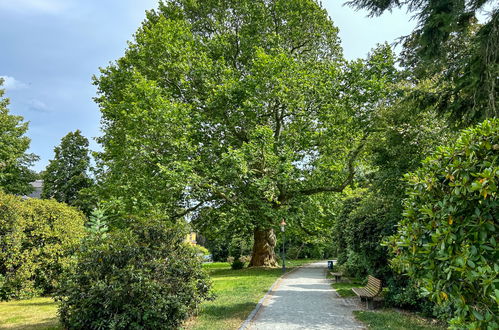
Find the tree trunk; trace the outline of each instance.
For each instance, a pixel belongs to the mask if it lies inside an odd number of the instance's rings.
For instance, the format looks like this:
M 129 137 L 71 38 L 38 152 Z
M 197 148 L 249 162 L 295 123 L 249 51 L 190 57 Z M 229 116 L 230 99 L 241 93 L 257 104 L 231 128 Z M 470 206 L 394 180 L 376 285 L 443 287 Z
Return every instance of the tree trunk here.
M 277 267 L 278 265 L 274 249 L 276 245 L 276 237 L 274 233 L 273 229 L 254 229 L 254 242 L 251 260 L 249 266 Z

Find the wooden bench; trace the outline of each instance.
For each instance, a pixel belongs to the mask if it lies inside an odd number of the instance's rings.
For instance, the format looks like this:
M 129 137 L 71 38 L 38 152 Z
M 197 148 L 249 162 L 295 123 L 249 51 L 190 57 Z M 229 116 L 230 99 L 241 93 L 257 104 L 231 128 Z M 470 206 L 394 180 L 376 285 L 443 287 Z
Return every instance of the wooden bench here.
M 339 281 L 343 275 L 343 273 L 339 272 L 330 272 L 331 275 L 334 276 L 336 284 L 337 283 L 339 282 Z
M 381 280 L 378 279 L 370 275 L 368 277 L 368 282 L 366 286 L 361 288 L 352 288 L 352 291 L 358 296 L 362 299 L 366 299 L 366 305 L 367 309 L 372 309 L 373 305 L 373 298 L 380 294 L 382 290 Z

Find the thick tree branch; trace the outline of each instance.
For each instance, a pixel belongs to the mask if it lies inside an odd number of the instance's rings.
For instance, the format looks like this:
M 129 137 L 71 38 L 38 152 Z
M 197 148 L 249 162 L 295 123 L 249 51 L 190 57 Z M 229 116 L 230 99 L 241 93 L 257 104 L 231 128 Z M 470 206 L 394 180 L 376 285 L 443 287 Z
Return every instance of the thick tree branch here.
M 298 190 L 287 195 L 287 199 L 293 198 L 298 195 L 311 195 L 324 192 L 341 192 L 352 182 L 355 175 L 355 161 L 363 148 L 367 139 L 369 132 L 364 135 L 355 149 L 351 151 L 348 158 L 347 167 L 348 175 L 345 179 L 340 185 L 336 186 L 326 186 L 310 188 Z
M 203 185 L 206 188 L 210 189 L 214 195 L 225 200 L 226 201 L 232 204 L 234 204 L 236 201 L 225 193 L 221 191 L 213 185 L 207 183 Z
M 301 217 L 298 217 L 298 224 L 301 230 L 302 230 L 308 235 L 312 236 L 316 236 L 317 234 L 318 233 L 314 233 L 309 230 L 303 225 Z
M 202 201 L 197 204 L 191 207 L 186 209 L 181 212 L 176 214 L 171 217 L 173 219 L 177 219 L 182 217 L 188 214 L 189 213 L 194 211 L 200 207 L 206 202 Z

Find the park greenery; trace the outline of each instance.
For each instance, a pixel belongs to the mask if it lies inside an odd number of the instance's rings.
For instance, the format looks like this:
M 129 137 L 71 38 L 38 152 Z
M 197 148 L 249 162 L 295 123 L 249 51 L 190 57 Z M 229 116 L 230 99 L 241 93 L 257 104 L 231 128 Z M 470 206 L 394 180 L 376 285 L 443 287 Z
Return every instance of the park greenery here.
M 83 136 L 79 130 L 74 131 L 76 132 L 71 132 L 61 139 L 61 144 L 54 149 L 55 158 L 49 162 L 41 177 L 43 180 L 43 187 L 41 197 L 47 199 L 53 198 L 58 201 L 74 206 L 78 206 L 88 214 L 89 210 L 92 206 L 86 205 L 93 200 L 88 201 L 85 199 L 86 195 L 82 195 L 92 186 L 92 181 L 89 177 L 90 158 L 89 143 L 88 139 Z
M 406 7 L 419 22 L 415 31 L 401 39 L 402 51 L 398 56 L 387 43 L 376 46 L 365 59 L 345 60 L 336 26 L 317 0 L 164 0 L 148 12 L 122 57 L 101 70 L 94 80 L 98 93 L 95 99 L 102 113 L 100 144 L 92 170 L 88 140 L 79 131 L 69 132 L 54 150 L 55 156 L 41 176 L 44 181 L 42 200 L 25 199 L 37 174 L 28 169 L 38 157 L 29 153 L 28 124 L 8 110 L 9 101 L 0 93 L 0 299 L 7 300 L 47 295 L 57 296 L 61 325 L 67 328 L 175 328 L 219 321 L 221 309 L 234 312 L 223 326 L 236 327 L 277 275 L 283 242 L 290 258 L 336 258 L 343 275 L 360 278 L 370 274 L 383 280 L 385 304 L 440 318 L 452 328 L 491 329 L 499 327 L 499 221 L 499 126 L 497 97 L 499 69 L 499 10 L 493 1 L 422 0 L 351 0 L 348 4 L 377 16 L 396 7 Z M 200 266 L 205 250 L 191 246 L 184 239 L 190 230 L 195 232 L 216 263 Z M 219 283 L 231 279 L 251 301 L 236 298 Z M 374 324 L 394 317 L 392 312 L 358 315 Z M 336 285 L 348 296 L 352 282 Z M 286 221 L 286 240 L 278 232 L 281 221 Z
M 61 301 L 59 312 L 62 325 L 69 329 L 143 329 L 145 324 L 149 328 L 161 328 L 174 329 L 179 327 L 185 319 L 189 317 L 202 301 L 211 298 L 209 291 L 211 286 L 206 274 L 202 269 L 195 250 L 187 244 L 183 244 L 187 231 L 182 226 L 158 219 L 148 219 L 144 221 L 135 221 L 125 230 L 110 232 L 107 236 L 102 233 L 93 234 L 84 241 L 77 253 L 77 265 L 66 274 L 64 281 L 56 295 L 56 299 Z
M 27 153 L 30 143 L 30 139 L 25 135 L 28 129 L 28 123 L 24 122 L 22 117 L 10 114 L 8 108 L 9 100 L 3 97 L 5 91 L 1 88 L 3 84 L 3 78 L 0 78 L 0 187 L 4 192 L 21 195 L 30 193 L 32 189 L 30 182 L 36 179 L 36 174 L 29 168 L 38 158 L 36 155 Z
M 205 301 L 200 305 L 196 317 L 191 318 L 183 325 L 184 329 L 194 330 L 209 329 L 236 329 L 248 316 L 262 296 L 262 292 L 266 292 L 269 288 L 282 274 L 282 269 L 257 267 L 246 268 L 239 270 L 232 270 L 229 263 L 225 262 L 203 263 L 203 268 L 210 277 L 212 284 L 212 291 L 217 299 Z M 0 302 L 0 328 L 21 328 L 45 330 L 50 329 L 64 329 L 58 318 L 58 309 L 61 303 L 47 297 L 41 297 L 24 300 L 15 300 L 7 302 Z M 293 260 L 288 263 L 287 271 L 291 271 L 301 265 L 315 261 L 310 259 L 303 259 L 299 260 Z
M 16 196 L 0 192 L 0 230 L 2 234 L 0 242 L 0 300 L 6 300 L 31 297 L 42 294 L 52 294 L 60 284 L 61 274 L 65 269 L 71 269 L 74 262 L 72 254 L 78 247 L 81 239 L 85 234 L 84 224 L 86 219 L 81 212 L 64 204 L 51 200 L 28 199 L 24 200 Z
M 464 131 L 457 141 L 448 146 L 439 148 L 433 155 L 424 161 L 422 167 L 415 172 L 406 175 L 409 186 L 404 204 L 404 217 L 400 223 L 396 234 L 390 237 L 388 241 L 395 256 L 390 263 L 397 269 L 401 269 L 414 279 L 431 299 L 441 304 L 449 303 L 455 310 L 455 315 L 450 324 L 462 325 L 466 323 L 475 328 L 487 326 L 492 328 L 499 327 L 497 316 L 497 302 L 499 302 L 499 291 L 497 287 L 499 268 L 499 255 L 496 240 L 498 236 L 497 229 L 499 202 L 497 194 L 499 179 L 499 119 L 485 121 L 474 128 Z

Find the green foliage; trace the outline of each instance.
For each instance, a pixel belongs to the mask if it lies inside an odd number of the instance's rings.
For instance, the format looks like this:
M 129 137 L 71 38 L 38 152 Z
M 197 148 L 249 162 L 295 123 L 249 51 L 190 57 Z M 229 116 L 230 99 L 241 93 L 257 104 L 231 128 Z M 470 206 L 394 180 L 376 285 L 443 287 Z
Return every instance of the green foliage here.
M 30 139 L 25 136 L 28 129 L 28 123 L 23 122 L 23 117 L 9 114 L 8 106 L 9 102 L 8 98 L 3 98 L 4 90 L 1 88 L 4 80 L 0 77 L 0 190 L 9 193 L 20 195 L 26 195 L 32 192 L 34 188 L 29 184 L 37 178 L 36 174 L 28 168 L 39 158 L 35 155 L 26 153 L 30 144 Z
M 210 251 L 206 248 L 202 246 L 198 245 L 193 245 L 192 247 L 194 250 L 196 254 L 196 255 L 201 256 L 206 256 L 210 254 Z
M 434 311 L 433 304 L 408 282 L 405 276 L 394 274 L 389 265 L 388 248 L 380 244 L 386 237 L 395 233 L 397 224 L 402 217 L 403 209 L 402 202 L 407 183 L 402 180 L 403 174 L 418 168 L 423 160 L 438 144 L 448 140 L 450 136 L 445 121 L 437 117 L 434 110 L 414 112 L 418 100 L 406 97 L 413 93 L 413 86 L 409 86 L 405 83 L 400 83 L 394 86 L 396 96 L 392 102 L 378 112 L 376 131 L 367 142 L 365 161 L 357 182 L 357 189 L 348 192 L 333 216 L 332 240 L 338 261 L 346 274 L 363 277 L 370 274 L 380 278 L 389 289 L 384 298 L 387 304 L 395 307 L 412 309 L 432 315 Z M 416 88 L 427 89 L 423 84 Z
M 364 8 L 370 11 L 372 15 L 378 15 L 393 8 L 407 6 L 408 12 L 414 12 L 419 24 L 411 35 L 404 37 L 404 47 L 402 63 L 408 70 L 409 77 L 417 82 L 430 81 L 436 90 L 425 95 L 421 108 L 429 104 L 438 106 L 439 111 L 450 115 L 450 119 L 458 124 L 476 123 L 486 118 L 491 118 L 499 116 L 499 106 L 497 77 L 499 72 L 499 7 L 495 0 L 414 0 L 401 1 L 397 0 L 351 0 L 347 3 L 357 8 Z M 478 24 L 477 13 L 479 13 L 484 23 Z
M 425 160 L 423 166 L 418 170 L 406 176 L 409 186 L 403 221 L 399 224 L 398 233 L 388 240 L 394 255 L 392 265 L 397 269 L 407 274 L 423 288 L 432 300 L 441 304 L 449 302 L 456 310 L 451 324 L 457 327 L 499 327 L 499 286 L 497 276 L 499 269 L 499 251 L 497 244 L 499 227 L 497 219 L 499 204 L 497 189 L 499 174 L 499 119 L 492 119 L 484 122 L 476 127 L 463 131 L 458 140 L 446 147 L 439 148 L 434 155 Z
M 393 233 L 394 224 L 394 219 L 389 217 L 390 214 L 386 207 L 382 198 L 368 195 L 362 199 L 353 197 L 344 201 L 341 212 L 338 217 L 333 226 L 333 241 L 336 246 L 336 254 L 339 264 L 341 264 L 346 275 L 358 277 L 363 277 L 369 274 L 381 278 L 386 278 L 388 269 L 386 248 L 380 246 L 381 239 L 386 236 Z
M 73 261 L 71 254 L 85 233 L 84 226 L 85 219 L 81 212 L 52 200 L 22 199 L 18 197 L 0 192 L 0 250 L 0 271 L 2 286 L 0 299 L 5 300 L 29 297 L 38 294 L 49 294 L 58 286 L 61 272 L 72 265 Z
M 448 304 L 438 305 L 429 300 L 427 296 L 422 294 L 421 290 L 415 281 L 406 276 L 394 274 L 384 283 L 386 290 L 384 294 L 385 305 L 408 310 L 416 311 L 428 317 L 435 317 L 443 321 L 448 321 L 452 314 L 452 307 Z
M 64 327 L 74 329 L 93 329 L 97 328 L 124 329 L 177 329 L 196 309 L 203 300 L 210 298 L 209 290 L 211 285 L 201 267 L 201 262 L 194 249 L 184 242 L 187 232 L 186 227 L 161 220 L 150 219 L 132 221 L 127 229 L 112 231 L 106 236 L 97 236 L 84 242 L 77 254 L 78 262 L 75 268 L 67 274 L 65 282 L 58 294 L 58 298 L 61 302 L 60 309 L 60 319 Z
M 99 237 L 105 238 L 109 229 L 107 223 L 107 217 L 103 208 L 95 208 L 92 212 L 86 225 L 88 231 L 91 235 Z
M 228 233 L 249 237 L 258 231 L 256 245 L 267 248 L 254 250 L 268 257 L 254 258 L 275 266 L 273 231 L 283 217 L 288 218 L 290 209 L 308 201 L 307 197 L 315 194 L 340 192 L 353 180 L 355 163 L 370 127 L 369 122 L 393 78 L 393 55 L 388 47 L 383 47 L 368 60 L 347 64 L 342 58 L 337 31 L 324 9 L 315 0 L 231 0 L 221 3 L 217 0 L 198 2 L 182 0 L 160 2 L 159 9 L 150 12 L 123 57 L 105 69 L 95 81 L 99 91 L 98 103 L 103 115 L 103 136 L 98 140 L 104 148 L 98 159 L 101 166 L 102 198 L 123 215 L 146 215 L 153 209 L 173 219 L 194 211 L 193 221 L 202 234 L 209 228 L 223 228 Z
M 81 199 L 80 192 L 84 189 L 89 188 L 92 184 L 92 180 L 88 177 L 88 173 L 90 162 L 89 150 L 88 148 L 89 144 L 88 139 L 81 135 L 81 132 L 79 130 L 69 133 L 63 137 L 59 146 L 54 148 L 55 158 L 50 161 L 42 176 L 43 182 L 42 198 L 53 198 L 60 202 L 63 202 L 73 206 L 77 206 L 88 214 L 90 205 L 86 205 L 85 201 Z
M 245 264 L 245 263 L 240 260 L 239 258 L 235 258 L 235 259 L 231 264 L 231 269 L 234 270 L 238 270 L 243 268 Z

